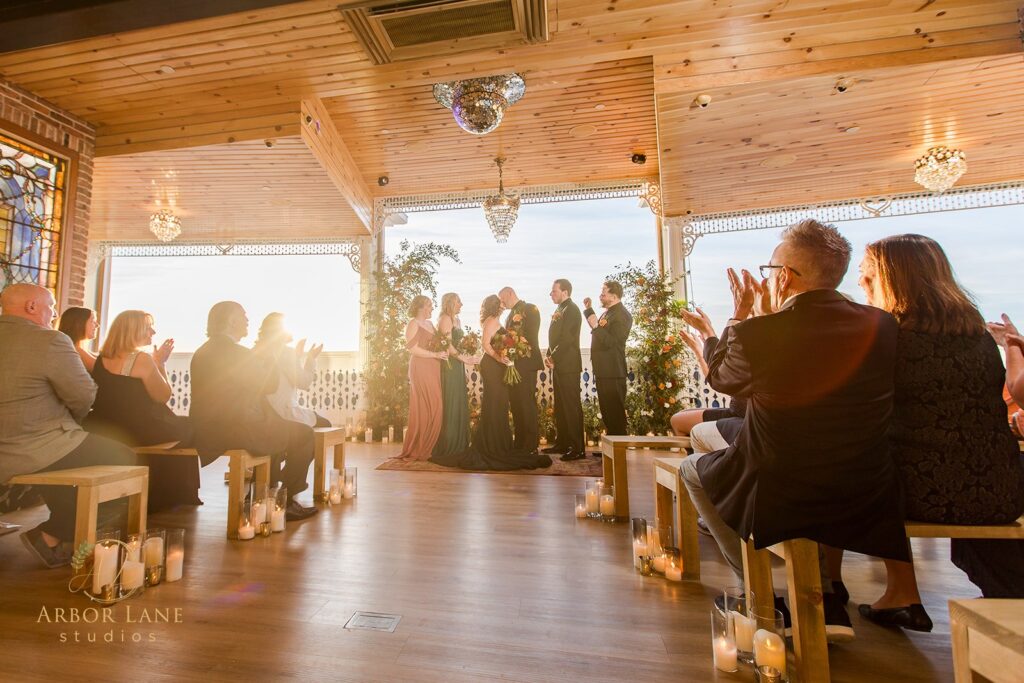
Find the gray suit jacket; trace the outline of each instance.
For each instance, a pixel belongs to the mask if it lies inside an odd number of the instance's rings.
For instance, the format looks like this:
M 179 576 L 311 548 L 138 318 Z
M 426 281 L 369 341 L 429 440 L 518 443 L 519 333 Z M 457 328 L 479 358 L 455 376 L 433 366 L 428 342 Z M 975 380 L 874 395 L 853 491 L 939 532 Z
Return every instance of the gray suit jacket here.
M 83 442 L 87 435 L 78 422 L 89 412 L 98 389 L 86 370 L 70 339 L 58 330 L 44 328 L 24 319 L 8 315 L 0 315 L 0 484 L 15 475 L 39 471 L 62 458 Z

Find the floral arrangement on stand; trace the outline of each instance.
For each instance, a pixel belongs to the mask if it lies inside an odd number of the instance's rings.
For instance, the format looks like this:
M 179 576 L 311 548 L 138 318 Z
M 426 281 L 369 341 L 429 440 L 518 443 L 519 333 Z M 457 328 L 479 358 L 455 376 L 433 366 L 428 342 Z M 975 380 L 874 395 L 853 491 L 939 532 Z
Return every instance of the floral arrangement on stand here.
M 680 396 L 683 389 L 688 389 L 692 379 L 686 354 L 691 353 L 678 332 L 682 326 L 679 313 L 686 308 L 686 302 L 676 299 L 673 287 L 678 279 L 659 272 L 653 259 L 642 268 L 631 264 L 621 267 L 607 278 L 621 283 L 624 291 L 623 302 L 635 317 L 627 353 L 634 375 L 634 383 L 626 401 L 629 430 L 631 434 L 665 434 L 669 432 L 671 415 L 681 409 Z
M 436 274 L 443 258 L 460 263 L 459 255 L 451 246 L 432 243 L 411 245 L 408 241 L 401 241 L 399 253 L 382 259 L 374 275 L 374 283 L 366 308 L 364 320 L 368 358 L 364 374 L 367 405 L 365 428 L 378 435 L 387 434 L 391 425 L 400 433 L 406 424 L 409 398 L 408 361 L 404 335 L 408 308 L 415 295 L 427 294 L 436 299 Z

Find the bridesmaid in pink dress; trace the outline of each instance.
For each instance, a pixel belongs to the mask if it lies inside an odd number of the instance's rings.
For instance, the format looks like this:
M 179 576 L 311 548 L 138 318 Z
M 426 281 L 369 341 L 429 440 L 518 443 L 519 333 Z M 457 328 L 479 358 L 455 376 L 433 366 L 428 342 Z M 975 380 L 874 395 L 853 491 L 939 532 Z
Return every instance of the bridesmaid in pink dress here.
M 431 455 L 442 429 L 442 396 L 440 370 L 440 361 L 448 355 L 444 352 L 436 352 L 429 350 L 435 330 L 430 320 L 433 309 L 433 302 L 423 294 L 413 298 L 409 312 L 412 317 L 406 328 L 406 346 L 411 355 L 409 365 L 410 397 L 408 429 L 401 454 L 397 457 L 418 460 L 427 460 Z

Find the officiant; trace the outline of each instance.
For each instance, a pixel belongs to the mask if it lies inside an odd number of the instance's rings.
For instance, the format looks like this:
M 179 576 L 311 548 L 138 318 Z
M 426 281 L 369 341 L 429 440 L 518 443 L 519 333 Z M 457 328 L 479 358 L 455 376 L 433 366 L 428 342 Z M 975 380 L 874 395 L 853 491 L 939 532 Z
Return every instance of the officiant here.
M 586 457 L 580 379 L 582 371 L 582 361 L 580 347 L 580 333 L 583 318 L 579 307 L 571 300 L 572 284 L 566 279 L 556 279 L 553 284 L 549 297 L 558 306 L 551 319 L 548 336 L 548 349 L 545 359 L 545 364 L 552 376 L 554 395 L 554 414 L 557 437 L 553 446 L 542 451 L 546 454 L 561 454 L 564 462 Z
M 623 289 L 619 282 L 609 281 L 603 284 L 599 299 L 606 312 L 598 317 L 593 309 L 589 298 L 584 299 L 585 310 L 583 314 L 592 330 L 591 357 L 602 418 L 608 435 L 628 435 L 625 404 L 627 385 L 626 343 L 633 323 L 632 316 L 622 303 Z

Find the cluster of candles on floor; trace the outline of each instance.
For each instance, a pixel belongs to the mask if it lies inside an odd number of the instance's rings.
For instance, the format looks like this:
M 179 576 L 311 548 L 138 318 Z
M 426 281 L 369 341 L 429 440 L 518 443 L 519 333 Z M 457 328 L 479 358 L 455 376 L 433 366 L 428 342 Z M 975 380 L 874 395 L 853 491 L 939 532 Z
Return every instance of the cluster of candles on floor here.
M 736 672 L 740 663 L 753 664 L 756 674 L 756 680 L 762 683 L 778 683 L 787 680 L 787 654 L 783 616 L 779 610 L 768 607 L 763 608 L 753 607 L 755 603 L 753 594 L 746 594 L 742 587 L 729 587 L 723 590 L 723 609 L 716 604 L 711 608 L 712 642 L 714 664 L 717 669 L 724 672 Z
M 350 421 L 345 427 L 345 439 L 351 442 L 357 441 L 357 435 L 361 427 L 354 426 Z M 395 442 L 395 438 L 396 432 L 395 427 L 392 425 L 387 428 L 387 434 L 381 436 L 381 443 L 386 444 Z M 373 443 L 375 434 L 373 428 L 366 428 L 363 430 L 364 440 L 367 443 Z M 403 443 L 409 427 L 403 427 L 402 434 Z
M 272 533 L 283 532 L 285 528 L 287 503 L 288 497 L 287 488 L 283 486 L 276 486 L 270 489 L 265 485 L 261 487 L 254 486 L 249 498 L 241 503 L 241 509 L 239 520 L 238 536 L 239 540 L 252 540 L 257 534 L 268 538 Z
M 162 581 L 175 582 L 182 578 L 184 562 L 184 529 L 167 529 L 157 528 L 148 530 L 143 534 L 130 534 L 125 542 L 120 541 L 120 531 L 101 532 L 93 549 L 93 564 L 91 574 L 91 595 L 103 602 L 112 602 L 142 592 L 144 588 L 159 585 Z
M 659 527 L 643 518 L 633 518 L 631 521 L 633 557 L 634 568 L 647 577 L 655 574 L 664 575 L 666 579 L 677 582 L 682 581 L 683 566 L 680 552 L 678 548 L 663 545 L 663 539 L 671 542 L 673 538 L 671 526 Z
M 603 479 L 588 483 L 584 494 L 575 494 L 575 518 L 580 519 L 589 518 L 612 522 L 616 521 L 616 509 L 614 491 L 614 486 L 603 482 Z
M 357 496 L 357 467 L 345 467 L 343 472 L 336 469 L 331 469 L 329 473 L 329 488 L 327 496 L 328 502 L 333 505 L 340 504 L 343 499 L 351 499 Z

